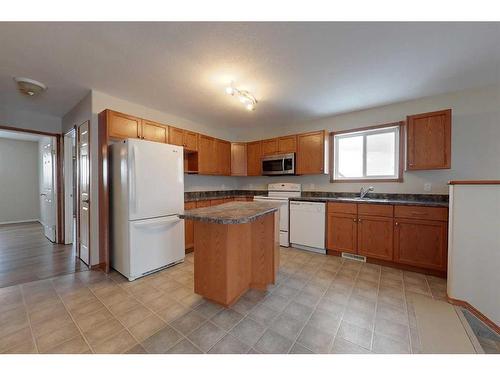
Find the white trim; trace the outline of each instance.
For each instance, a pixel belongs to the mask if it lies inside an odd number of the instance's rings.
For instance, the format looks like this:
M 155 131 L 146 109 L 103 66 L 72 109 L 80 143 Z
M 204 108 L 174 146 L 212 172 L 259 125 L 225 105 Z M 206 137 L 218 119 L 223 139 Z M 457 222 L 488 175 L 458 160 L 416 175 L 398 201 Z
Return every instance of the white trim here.
M 34 219 L 20 220 L 14 221 L 10 221 L 0 222 L 0 225 L 9 224 L 25 223 L 30 222 L 36 222 L 40 223 L 40 219 L 38 218 Z

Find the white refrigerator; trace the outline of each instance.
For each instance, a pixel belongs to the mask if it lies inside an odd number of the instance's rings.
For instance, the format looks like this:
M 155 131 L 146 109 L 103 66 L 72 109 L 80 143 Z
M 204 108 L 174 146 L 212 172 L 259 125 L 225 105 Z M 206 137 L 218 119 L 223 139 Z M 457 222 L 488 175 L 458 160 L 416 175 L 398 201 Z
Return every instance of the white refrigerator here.
M 183 147 L 135 139 L 128 139 L 111 145 L 111 219 L 112 224 L 111 243 L 111 266 L 131 281 L 166 267 L 183 261 L 185 252 L 184 245 L 184 221 L 176 215 L 183 212 L 184 198 Z

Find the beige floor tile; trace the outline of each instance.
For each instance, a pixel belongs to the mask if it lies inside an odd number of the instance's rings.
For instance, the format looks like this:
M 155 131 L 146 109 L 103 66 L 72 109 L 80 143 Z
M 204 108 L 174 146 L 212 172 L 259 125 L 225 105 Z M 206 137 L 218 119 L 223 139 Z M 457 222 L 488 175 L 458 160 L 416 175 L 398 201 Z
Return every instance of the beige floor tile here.
M 126 327 L 128 328 L 144 320 L 152 315 L 151 311 L 142 305 L 139 305 L 134 308 L 128 311 L 123 312 L 115 315 L 118 320 Z
M 252 347 L 260 338 L 263 334 L 266 329 L 265 326 L 247 317 L 237 324 L 230 332 L 230 334 L 237 338 L 242 342 Z M 294 318 L 286 318 L 291 320 Z M 276 328 L 277 324 L 273 327 Z M 287 335 L 283 335 L 287 337 Z
M 186 339 L 182 340 L 167 351 L 168 354 L 202 354 L 203 352 L 197 347 L 192 343 Z
M 34 354 L 38 353 L 34 342 L 32 338 L 28 338 L 27 340 L 3 352 L 5 354 Z
M 137 341 L 125 330 L 122 330 L 113 336 L 106 339 L 95 344 L 91 344 L 93 348 L 96 353 L 107 354 L 116 354 L 123 353 L 137 345 Z
M 32 312 L 29 314 L 32 325 L 37 322 L 46 320 L 51 319 L 55 316 L 60 316 L 66 314 L 66 309 L 63 304 L 60 302 L 45 307 L 36 311 Z
M 242 320 L 244 316 L 232 309 L 224 309 L 211 318 L 211 321 L 220 327 L 228 331 L 234 327 L 238 323 Z
M 105 308 L 101 309 L 91 313 L 85 314 L 73 314 L 73 318 L 82 331 L 86 332 L 90 330 L 96 326 L 113 318 L 112 314 Z
M 89 347 L 81 335 L 79 335 L 47 351 L 46 353 L 57 354 L 77 354 L 86 352 L 91 349 Z
M 122 324 L 116 319 L 112 318 L 97 325 L 90 329 L 86 332 L 84 334 L 88 342 L 92 345 L 105 340 L 116 333 L 116 332 L 120 331 L 124 328 Z
M 140 303 L 134 298 L 129 296 L 125 299 L 124 300 L 109 306 L 109 310 L 115 315 L 121 313 L 126 312 L 140 305 Z
M 156 354 L 165 353 L 178 342 L 184 337 L 178 332 L 171 327 L 167 326 L 145 340 L 141 344 L 148 353 L 154 353 Z
M 219 342 L 210 349 L 209 354 L 242 354 L 247 353 L 250 349 L 250 347 L 242 342 L 232 335 L 228 334 L 222 338 Z
M 29 327 L 25 327 L 17 331 L 5 336 L 0 338 L 0 353 L 7 351 L 7 350 L 20 345 L 28 341 L 32 340 L 32 336 Z
M 32 322 L 31 326 L 34 336 L 38 337 L 51 332 L 60 327 L 67 324 L 72 324 L 73 322 L 70 316 L 67 311 L 63 310 L 56 314 L 50 319 L 45 320 L 36 322 Z
M 4 337 L 29 326 L 29 322 L 26 314 L 23 310 L 20 314 L 11 316 L 9 319 L 5 319 L 0 325 L 0 338 Z M 17 310 L 12 310 L 15 311 Z
M 161 329 L 166 326 L 166 323 L 155 315 L 151 315 L 146 318 L 138 323 L 130 327 L 129 330 L 130 332 L 139 343 L 149 337 Z
M 346 321 L 342 321 L 338 331 L 337 336 L 366 349 L 370 350 L 372 335 L 372 331 L 365 328 L 359 327 Z
M 210 322 L 206 322 L 200 327 L 191 333 L 188 337 L 190 341 L 203 351 L 206 352 L 213 346 L 223 337 L 226 335 L 226 331 L 217 326 Z
M 319 329 L 330 334 L 335 335 L 340 325 L 340 319 L 335 317 L 328 313 L 320 310 L 316 310 L 312 315 L 307 324 Z
M 388 337 L 375 333 L 373 340 L 373 352 L 383 354 L 409 354 L 410 352 L 408 343 L 404 343 L 400 342 Z
M 74 337 L 79 335 L 79 332 L 76 326 L 73 322 L 71 322 L 60 326 L 57 328 L 36 338 L 36 341 L 39 352 L 43 353 L 53 348 Z
M 300 334 L 297 340 L 298 343 L 311 350 L 316 353 L 328 353 L 329 349 L 334 338 L 334 334 L 329 333 L 315 327 L 309 324 L 307 324 L 303 329 Z
M 293 341 L 283 336 L 278 333 L 268 329 L 256 343 L 254 346 L 255 349 L 261 353 L 268 354 L 287 354 L 293 345 Z
M 357 308 L 348 307 L 345 312 L 343 316 L 343 320 L 347 322 L 351 323 L 357 326 L 365 328 L 369 330 L 373 330 L 374 324 L 375 314 L 374 310 L 373 312 Z
M 160 311 L 157 312 L 157 315 L 166 322 L 169 323 L 188 313 L 191 309 L 186 306 L 182 305 L 182 304 L 178 302 L 174 302 L 164 309 Z
M 408 344 L 409 338 L 409 326 L 405 325 L 379 317 L 376 319 L 375 326 L 375 332 L 391 338 L 395 340 L 403 342 Z
M 330 353 L 335 354 L 370 354 L 372 353 L 368 350 L 351 342 L 339 337 L 335 338 L 335 339 Z

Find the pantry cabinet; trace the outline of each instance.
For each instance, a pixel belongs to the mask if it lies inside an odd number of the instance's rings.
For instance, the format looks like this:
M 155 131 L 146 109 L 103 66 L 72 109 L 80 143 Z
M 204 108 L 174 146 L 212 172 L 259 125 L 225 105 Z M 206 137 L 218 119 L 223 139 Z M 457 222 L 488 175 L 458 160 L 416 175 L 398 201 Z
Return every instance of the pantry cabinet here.
M 407 170 L 415 170 L 446 169 L 451 168 L 451 109 L 409 116 L 407 118 Z
M 327 141 L 326 131 L 317 131 L 298 135 L 297 136 L 296 173 L 300 175 L 313 174 L 322 174 L 327 173 L 327 159 L 326 155 Z
M 446 207 L 434 207 L 403 205 L 329 202 L 327 213 L 327 249 L 338 252 L 345 252 L 404 265 L 442 272 L 446 272 L 447 252 L 447 229 L 448 211 Z

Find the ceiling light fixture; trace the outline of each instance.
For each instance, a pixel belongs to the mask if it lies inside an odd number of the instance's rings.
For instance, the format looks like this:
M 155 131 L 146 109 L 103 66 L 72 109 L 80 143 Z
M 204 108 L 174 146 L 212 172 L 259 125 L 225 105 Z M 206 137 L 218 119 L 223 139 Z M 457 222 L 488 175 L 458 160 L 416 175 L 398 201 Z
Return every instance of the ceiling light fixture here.
M 236 88 L 235 89 L 233 82 L 231 82 L 230 86 L 226 87 L 225 91 L 228 95 L 235 96 L 239 99 L 240 102 L 244 105 L 247 110 L 251 111 L 255 110 L 256 105 L 258 102 L 253 95 L 249 92 L 245 90 L 240 90 Z
M 19 91 L 23 94 L 29 96 L 34 96 L 46 90 L 47 86 L 42 83 L 35 80 L 29 78 L 19 77 L 15 77 L 14 80 L 17 84 Z

